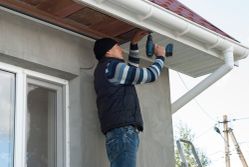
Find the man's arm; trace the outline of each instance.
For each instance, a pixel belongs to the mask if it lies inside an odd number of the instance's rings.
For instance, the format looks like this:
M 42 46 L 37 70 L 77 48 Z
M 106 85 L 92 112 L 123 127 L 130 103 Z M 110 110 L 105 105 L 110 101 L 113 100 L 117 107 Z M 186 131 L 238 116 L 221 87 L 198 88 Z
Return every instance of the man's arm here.
M 146 83 L 152 82 L 159 78 L 161 72 L 164 65 L 165 58 L 164 57 L 165 53 L 165 49 L 161 46 L 159 45 L 155 45 L 155 54 L 156 58 L 153 64 L 150 66 L 146 68 L 138 68 L 139 62 L 138 47 L 137 43 L 148 33 L 144 31 L 140 31 L 135 34 L 131 41 L 129 57 L 128 65 L 123 62 L 121 62 L 117 60 L 113 60 L 109 63 L 107 65 L 105 72 L 107 78 L 111 83 L 115 84 L 119 84 L 132 85 Z
M 139 31 L 135 33 L 131 40 L 130 49 L 128 57 L 128 64 L 131 66 L 139 67 L 140 58 L 139 54 L 138 43 L 144 36 L 148 34 L 148 32 L 144 31 Z
M 146 68 L 141 68 L 133 66 L 130 66 L 124 63 L 117 60 L 114 60 L 110 62 L 107 66 L 106 71 L 105 71 L 107 79 L 112 83 L 118 85 L 118 84 L 131 85 L 147 83 L 152 82 L 159 78 L 161 72 L 164 65 L 164 59 L 166 59 L 162 56 L 157 56 L 154 63 L 150 66 Z
M 130 47 L 130 49 L 128 57 L 128 65 L 132 66 L 139 67 L 140 58 L 139 53 L 138 45 L 136 44 L 132 44 L 131 42 Z

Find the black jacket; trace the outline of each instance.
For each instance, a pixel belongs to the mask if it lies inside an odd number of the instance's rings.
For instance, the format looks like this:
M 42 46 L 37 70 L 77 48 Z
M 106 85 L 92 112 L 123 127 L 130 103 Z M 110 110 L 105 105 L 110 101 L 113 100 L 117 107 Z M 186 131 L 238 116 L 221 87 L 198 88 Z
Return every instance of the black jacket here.
M 141 132 L 143 129 L 143 122 L 140 109 L 139 102 L 137 95 L 136 90 L 134 85 L 116 85 L 108 81 L 105 74 L 105 70 L 108 62 L 114 60 L 112 59 L 118 60 L 113 58 L 104 58 L 99 61 L 94 73 L 94 83 L 95 89 L 97 96 L 97 102 L 98 114 L 101 126 L 101 130 L 104 134 L 110 130 L 114 128 L 130 125 L 137 127 Z M 119 60 L 119 61 L 123 62 L 123 60 Z

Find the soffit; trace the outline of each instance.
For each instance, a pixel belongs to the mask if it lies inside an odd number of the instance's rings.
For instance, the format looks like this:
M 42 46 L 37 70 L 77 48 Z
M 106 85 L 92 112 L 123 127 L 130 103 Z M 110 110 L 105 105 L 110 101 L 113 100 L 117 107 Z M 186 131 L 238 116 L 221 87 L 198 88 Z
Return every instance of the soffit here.
M 95 39 L 103 37 L 111 37 L 122 43 L 128 42 L 130 38 L 138 29 L 134 26 L 110 16 L 107 15 L 83 5 L 80 5 L 70 0 L 0 0 L 0 5 L 17 11 L 25 14 L 39 19 L 73 31 L 89 37 Z
M 220 66 L 224 64 L 224 60 L 218 58 L 200 50 L 193 48 L 175 40 L 166 37 L 156 33 L 153 33 L 153 40 L 157 42 L 157 44 L 164 46 L 169 43 L 173 43 L 174 49 L 173 55 L 172 57 L 166 58 L 165 65 L 167 67 L 171 69 L 182 73 L 195 78 L 198 77 L 211 73 L 218 69 Z M 151 58 L 147 58 L 146 55 L 145 47 L 146 43 L 146 38 L 144 38 L 139 44 L 139 50 L 140 56 L 141 56 L 148 61 L 149 61 L 153 62 L 154 57 Z M 125 51 L 127 55 L 129 51 L 129 43 L 127 43 L 122 45 L 122 47 Z

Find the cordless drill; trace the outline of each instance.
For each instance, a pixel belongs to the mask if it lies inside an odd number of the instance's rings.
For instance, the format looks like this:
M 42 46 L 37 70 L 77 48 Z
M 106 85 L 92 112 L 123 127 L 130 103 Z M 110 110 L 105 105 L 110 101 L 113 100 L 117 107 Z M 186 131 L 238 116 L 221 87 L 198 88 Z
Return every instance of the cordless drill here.
M 150 33 L 147 38 L 146 45 L 146 53 L 147 57 L 152 57 L 154 54 L 154 43 L 152 37 L 152 36 Z M 168 57 L 172 56 L 173 54 L 173 44 L 170 43 L 166 45 L 165 48 L 165 56 Z

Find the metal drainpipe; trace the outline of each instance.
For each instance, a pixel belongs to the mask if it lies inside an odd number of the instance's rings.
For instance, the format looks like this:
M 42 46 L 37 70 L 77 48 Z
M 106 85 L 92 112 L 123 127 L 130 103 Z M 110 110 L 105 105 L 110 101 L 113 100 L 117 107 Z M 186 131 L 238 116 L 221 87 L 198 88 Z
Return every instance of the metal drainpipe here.
M 225 64 L 218 69 L 213 73 L 211 74 L 206 78 L 185 94 L 177 100 L 172 104 L 172 113 L 174 113 L 190 101 L 201 93 L 210 86 L 217 81 L 226 74 L 233 69 L 234 65 L 233 47 L 230 47 L 223 52 L 225 63 Z

